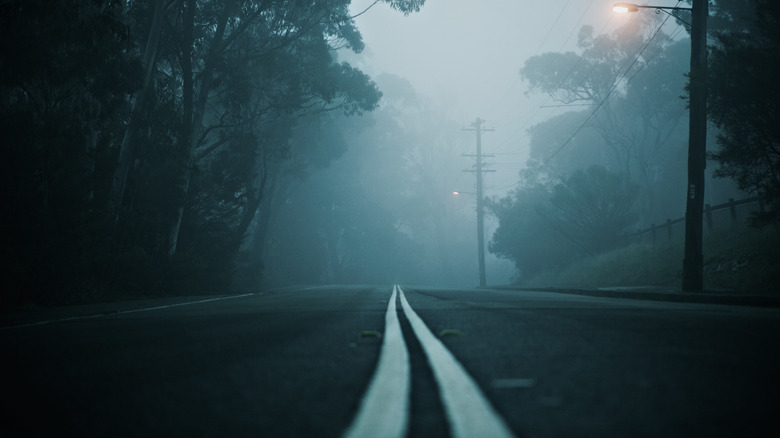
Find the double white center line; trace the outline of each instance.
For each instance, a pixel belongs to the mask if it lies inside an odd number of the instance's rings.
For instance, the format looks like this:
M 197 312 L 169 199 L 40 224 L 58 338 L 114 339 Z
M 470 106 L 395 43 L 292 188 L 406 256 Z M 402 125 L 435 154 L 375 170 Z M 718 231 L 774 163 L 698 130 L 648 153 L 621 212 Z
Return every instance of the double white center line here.
M 385 315 L 385 335 L 377 369 L 362 401 L 357 416 L 345 433 L 345 438 L 368 437 L 387 437 L 400 438 L 406 435 L 409 413 L 410 379 L 409 357 L 396 313 L 396 294 L 400 297 L 402 309 L 422 347 L 437 383 L 441 400 L 444 407 L 452 436 L 456 438 L 475 437 L 513 437 L 510 430 L 482 393 L 478 386 L 449 351 L 432 333 L 408 303 L 401 288 L 395 285 Z

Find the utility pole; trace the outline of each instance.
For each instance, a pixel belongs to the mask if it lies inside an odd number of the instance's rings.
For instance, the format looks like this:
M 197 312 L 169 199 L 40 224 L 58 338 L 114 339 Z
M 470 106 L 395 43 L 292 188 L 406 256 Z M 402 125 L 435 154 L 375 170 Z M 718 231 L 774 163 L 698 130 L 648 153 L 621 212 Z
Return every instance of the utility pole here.
M 706 27 L 708 15 L 708 0 L 692 0 L 690 82 L 690 104 L 688 167 L 688 179 L 685 230 L 685 241 L 682 286 L 682 291 L 703 291 L 703 256 L 702 252 L 703 204 L 705 179 L 707 115 L 706 109 L 707 89 L 707 52 Z
M 491 128 L 487 129 L 482 127 L 484 120 L 477 118 L 475 122 L 470 125 L 474 128 L 463 128 L 464 131 L 476 131 L 476 155 L 463 155 L 475 158 L 476 162 L 474 169 L 468 169 L 463 171 L 468 172 L 475 172 L 476 176 L 477 192 L 476 191 L 477 203 L 477 232 L 478 254 L 479 278 L 479 286 L 483 287 L 486 286 L 485 263 L 484 226 L 483 197 L 483 173 L 496 171 L 483 168 L 486 164 L 481 160 L 485 157 L 495 157 L 491 154 L 482 154 L 481 143 L 481 136 L 482 132 L 491 131 L 495 130 Z
M 690 33 L 691 37 L 691 48 L 689 94 L 689 111 L 688 182 L 686 189 L 685 240 L 682 279 L 682 290 L 687 292 L 703 290 L 703 254 L 702 250 L 703 234 L 703 207 L 706 159 L 707 114 L 707 25 L 709 0 L 692 0 L 692 7 L 672 7 L 618 3 L 613 6 L 613 11 L 621 13 L 636 12 L 640 9 L 656 9 L 656 13 L 664 12 L 679 20 L 674 11 L 685 10 L 691 13 Z

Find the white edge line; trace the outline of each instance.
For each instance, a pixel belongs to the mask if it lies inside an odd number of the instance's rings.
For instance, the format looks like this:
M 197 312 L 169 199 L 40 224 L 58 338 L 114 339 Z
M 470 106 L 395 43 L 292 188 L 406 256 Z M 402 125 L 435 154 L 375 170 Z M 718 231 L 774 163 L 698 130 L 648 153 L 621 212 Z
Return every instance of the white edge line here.
M 406 299 L 402 289 L 398 287 L 401 304 L 404 312 L 427 357 L 438 385 L 441 399 L 444 406 L 451 429 L 452 436 L 456 438 L 477 437 L 513 437 L 512 432 L 481 391 L 476 383 L 444 345 L 435 337 L 422 320 L 411 307 Z
M 142 312 L 196 304 L 245 297 L 255 295 L 260 295 L 263 293 L 248 293 L 244 294 L 193 301 L 153 307 L 125 310 L 113 311 L 100 313 L 81 316 L 67 317 L 21 324 L 2 327 L 0 329 L 8 329 L 32 327 L 56 323 L 97 318 L 114 315 Z
M 405 436 L 408 424 L 410 387 L 410 372 L 409 357 L 396 312 L 396 297 L 398 288 L 394 286 L 385 317 L 385 330 L 382 347 L 377 367 L 354 420 L 344 434 L 344 438 L 374 437 L 391 438 L 400 438 Z
M 121 311 L 116 312 L 119 314 L 134 313 L 147 311 L 164 309 L 169 308 L 203 303 L 238 298 L 255 295 L 257 293 L 248 293 L 246 294 L 235 295 L 224 297 L 220 297 L 188 302 L 159 306 Z

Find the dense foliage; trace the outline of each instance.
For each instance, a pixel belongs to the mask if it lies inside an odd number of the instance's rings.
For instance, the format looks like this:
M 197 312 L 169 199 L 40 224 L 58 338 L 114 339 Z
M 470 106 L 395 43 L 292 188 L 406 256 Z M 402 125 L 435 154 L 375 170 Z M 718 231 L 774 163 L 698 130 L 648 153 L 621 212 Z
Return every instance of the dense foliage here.
M 72 0 L 52 3 L 43 1 L 5 2 L 0 6 L 0 133 L 2 140 L 1 201 L 5 211 L 0 222 L 5 278 L 9 287 L 3 288 L 12 300 L 36 298 L 51 292 L 71 294 L 70 285 L 80 283 L 94 271 L 107 250 L 105 237 L 110 231 L 103 215 L 110 178 L 111 144 L 121 138 L 128 99 L 139 86 L 141 69 L 137 57 L 129 55 L 134 43 L 129 27 L 123 22 L 121 5 Z
M 500 224 L 490 244 L 490 250 L 515 262 L 521 279 L 526 279 L 541 271 L 560 268 L 577 259 L 616 247 L 630 226 L 647 225 L 670 216 L 677 216 L 684 193 L 674 196 L 674 189 L 684 187 L 686 103 L 679 98 L 684 89 L 689 43 L 661 32 L 664 18 L 653 14 L 640 14 L 612 33 L 597 35 L 590 26 L 584 26 L 579 33 L 579 52 L 547 53 L 527 59 L 521 73 L 532 91 L 542 92 L 561 104 L 587 105 L 585 110 L 576 108 L 545 120 L 530 129 L 531 147 L 527 170 L 523 172 L 517 189 L 508 197 L 489 203 Z
M 780 84 L 777 80 L 777 69 L 780 64 L 780 5 L 776 2 L 765 0 L 756 0 L 751 2 L 735 2 L 739 13 L 752 13 L 739 28 L 728 27 L 716 29 L 715 39 L 710 56 L 710 95 L 709 108 L 711 120 L 721 129 L 718 138 L 719 149 L 712 156 L 718 163 L 717 175 L 734 179 L 742 189 L 764 196 L 772 208 L 764 219 L 777 220 L 780 216 L 780 131 Z
M 624 174 L 626 179 L 641 186 L 636 205 L 642 222 L 649 224 L 671 215 L 677 216 L 676 208 L 684 195 L 683 190 L 678 190 L 680 197 L 668 196 L 670 192 L 685 185 L 686 118 L 687 114 L 685 103 L 679 97 L 683 93 L 688 65 L 690 43 L 664 33 L 662 23 L 666 20 L 657 14 L 638 14 L 610 34 L 595 34 L 591 26 L 584 26 L 579 33 L 579 52 L 547 53 L 527 59 L 521 73 L 533 91 L 543 93 L 562 104 L 577 104 L 571 110 L 552 117 L 532 127 L 529 166 L 548 179 L 557 179 L 593 165 L 603 166 L 611 171 Z
M 600 172 L 615 172 L 614 181 L 595 190 L 603 196 L 622 199 L 611 224 L 603 222 L 603 229 L 618 233 L 637 220 L 644 227 L 670 217 L 683 215 L 687 135 L 685 98 L 690 40 L 664 34 L 660 14 L 637 14 L 626 25 L 607 35 L 595 35 L 587 25 L 580 33 L 579 52 L 541 54 L 527 60 L 521 73 L 533 91 L 540 91 L 562 104 L 583 103 L 593 105 L 594 109 L 567 112 L 545 120 L 531 129 L 530 171 L 526 171 L 519 188 L 509 197 L 491 203 L 500 225 L 491 243 L 492 251 L 515 262 L 523 279 L 539 271 L 560 267 L 555 255 L 547 255 L 537 242 L 565 237 L 580 254 L 594 254 L 612 247 L 616 236 L 599 235 L 597 223 L 581 219 L 581 210 L 597 209 L 601 202 L 588 194 L 589 184 L 578 179 L 593 172 L 592 164 L 605 166 Z M 777 125 L 780 88 L 776 79 L 780 50 L 780 6 L 770 0 L 720 0 L 711 4 L 708 28 L 710 33 L 709 114 L 714 134 L 708 149 L 719 167 L 710 175 L 732 178 L 742 190 L 763 195 L 772 207 L 764 219 L 776 220 L 780 190 L 780 132 Z M 706 199 L 729 199 L 734 190 L 708 178 Z M 683 11 L 678 16 L 678 25 L 691 17 Z M 620 196 L 613 189 L 619 187 L 624 191 Z M 631 208 L 634 196 L 638 202 Z
M 614 248 L 625 241 L 623 231 L 635 224 L 638 218 L 634 208 L 638 186 L 627 182 L 624 175 L 610 172 L 601 166 L 594 165 L 586 169 L 577 171 L 564 180 L 554 184 L 542 184 L 529 179 L 507 197 L 489 202 L 488 207 L 500 222 L 489 245 L 490 250 L 500 256 L 514 261 L 518 271 L 519 279 L 526 279 L 542 271 L 562 268 L 573 261 L 586 255 L 594 255 Z
M 340 117 L 355 116 L 376 109 L 381 95 L 375 83 L 361 71 L 338 59 L 337 49 L 361 51 L 364 44 L 349 12 L 349 0 L 306 2 L 278 0 L 161 0 L 146 2 L 67 0 L 55 2 L 29 0 L 3 2 L 0 6 L 0 126 L 2 138 L 2 200 L 6 213 L 0 222 L 6 283 L 16 285 L 3 296 L 3 302 L 68 302 L 126 294 L 183 293 L 223 290 L 231 286 L 238 254 L 250 235 L 256 235 L 273 204 L 263 202 L 268 192 L 288 177 L 304 178 L 311 169 L 325 166 L 345 150 L 337 141 L 296 142 L 294 138 L 301 122 L 326 126 Z M 381 2 L 406 14 L 419 10 L 425 0 L 386 0 Z M 255 264 L 256 278 L 263 266 Z

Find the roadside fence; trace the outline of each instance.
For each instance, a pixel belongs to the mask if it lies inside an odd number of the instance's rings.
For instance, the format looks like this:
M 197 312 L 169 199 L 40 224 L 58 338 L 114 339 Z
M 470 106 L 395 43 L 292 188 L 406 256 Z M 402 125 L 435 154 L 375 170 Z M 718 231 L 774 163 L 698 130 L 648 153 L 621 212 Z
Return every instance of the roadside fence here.
M 740 225 L 740 220 L 744 221 L 748 213 L 756 210 L 756 206 L 762 214 L 765 210 L 765 202 L 763 198 L 757 196 L 736 201 L 731 197 L 728 202 L 716 205 L 705 204 L 703 221 L 707 231 L 712 232 L 715 226 L 720 226 L 727 225 L 735 228 Z M 685 217 L 674 219 L 667 219 L 665 223 L 660 225 L 652 224 L 649 228 L 641 229 L 634 233 L 628 233 L 627 238 L 634 239 L 638 242 L 650 242 L 655 243 L 659 237 L 665 235 L 668 240 L 671 240 L 676 233 L 682 235 L 684 231 L 682 226 L 676 226 L 685 223 Z M 743 210 L 742 219 L 738 218 L 738 209 Z M 749 210 L 744 206 L 750 206 Z

